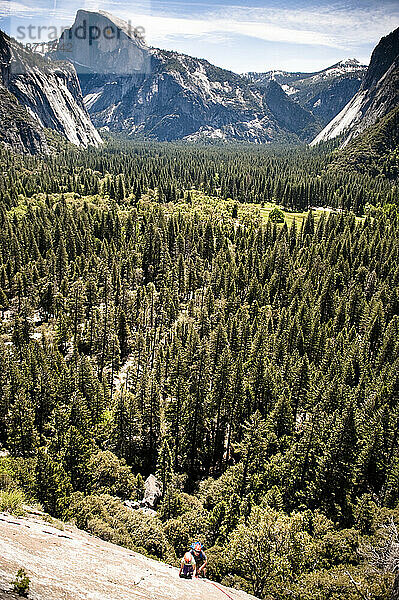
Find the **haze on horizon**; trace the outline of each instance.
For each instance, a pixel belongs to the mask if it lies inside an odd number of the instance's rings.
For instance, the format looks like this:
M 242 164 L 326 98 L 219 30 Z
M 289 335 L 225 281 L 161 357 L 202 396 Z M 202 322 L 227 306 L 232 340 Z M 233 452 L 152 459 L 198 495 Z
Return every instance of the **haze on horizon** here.
M 364 64 L 368 64 L 371 53 L 380 38 L 399 26 L 399 4 L 392 0 L 377 2 L 370 0 L 324 1 L 288 0 L 284 3 L 273 0 L 246 0 L 239 2 L 232 0 L 138 0 L 134 3 L 122 0 L 0 0 L 0 28 L 18 39 L 18 27 L 26 28 L 30 25 L 42 26 L 42 38 L 29 41 L 46 41 L 45 31 L 51 27 L 60 29 L 72 25 L 77 10 L 81 8 L 89 10 L 104 10 L 128 21 L 134 26 L 144 27 L 146 41 L 149 45 L 204 58 L 216 65 L 236 72 L 259 71 L 274 69 L 311 72 L 325 68 L 343 59 L 356 58 Z

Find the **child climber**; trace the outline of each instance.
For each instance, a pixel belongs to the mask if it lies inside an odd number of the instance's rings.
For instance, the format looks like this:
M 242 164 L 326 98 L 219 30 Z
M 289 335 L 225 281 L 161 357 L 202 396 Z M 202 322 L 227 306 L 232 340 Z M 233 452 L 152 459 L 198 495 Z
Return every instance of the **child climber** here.
M 179 573 L 179 577 L 186 579 L 192 579 L 195 574 L 196 570 L 196 562 L 194 557 L 191 552 L 186 552 L 182 559 Z

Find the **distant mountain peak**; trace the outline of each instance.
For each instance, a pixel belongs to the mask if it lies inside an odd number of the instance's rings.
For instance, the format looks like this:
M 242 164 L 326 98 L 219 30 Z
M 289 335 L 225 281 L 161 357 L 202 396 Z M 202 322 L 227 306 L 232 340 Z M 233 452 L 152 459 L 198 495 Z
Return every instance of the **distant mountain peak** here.
M 364 71 L 367 69 L 367 65 L 362 65 L 357 59 L 354 58 L 350 59 L 344 59 L 333 65 L 323 70 L 321 73 L 330 73 L 337 69 L 346 72 L 352 72 Z
M 79 10 L 73 25 L 67 29 L 51 54 L 52 59 L 71 60 L 78 72 L 86 106 L 96 125 L 132 135 L 146 136 L 160 140 L 188 139 L 195 140 L 205 139 L 244 140 L 256 143 L 268 143 L 275 140 L 295 142 L 311 139 L 319 128 L 313 115 L 290 101 L 278 85 L 274 95 L 245 80 L 239 75 L 211 64 L 207 61 L 176 52 L 149 47 L 137 37 L 129 24 L 105 11 L 94 12 Z M 118 39 L 108 37 L 108 29 L 118 29 Z M 80 35 L 83 31 L 96 33 L 92 38 L 84 39 Z M 65 40 L 71 41 L 71 48 L 63 50 Z M 276 106 L 275 97 L 281 97 L 281 106 Z
M 290 98 L 312 113 L 320 120 L 322 126 L 326 125 L 333 117 L 337 115 L 340 111 L 359 89 L 367 67 L 361 64 L 357 59 L 351 58 L 342 60 L 335 64 L 320 71 L 312 73 L 290 72 L 275 69 L 262 73 L 250 72 L 245 74 L 244 77 L 261 86 L 267 86 L 269 81 L 276 81 Z
M 105 11 L 90 11 L 81 8 L 76 14 L 75 20 L 72 26 L 64 30 L 59 41 L 55 42 L 49 56 L 54 59 L 70 60 L 75 66 L 78 73 L 113 74 L 133 75 L 148 72 L 151 67 L 151 59 L 150 50 L 146 44 L 140 29 L 129 23 Z
M 347 58 L 349 59 L 344 59 L 338 62 L 337 64 L 344 66 L 359 66 L 361 63 L 355 58 Z
M 98 14 L 102 16 L 117 27 L 121 31 L 123 32 L 129 37 L 144 48 L 147 46 L 142 35 L 138 35 L 142 30 L 138 27 L 106 11 L 102 10 L 96 11 L 81 11 L 84 12 L 90 12 L 93 14 Z M 77 14 L 80 12 L 79 10 Z

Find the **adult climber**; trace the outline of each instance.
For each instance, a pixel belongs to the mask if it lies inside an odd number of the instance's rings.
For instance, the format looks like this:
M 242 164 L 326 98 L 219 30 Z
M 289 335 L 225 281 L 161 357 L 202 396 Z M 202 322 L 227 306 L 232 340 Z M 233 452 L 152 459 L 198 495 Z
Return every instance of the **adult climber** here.
M 191 545 L 190 550 L 191 553 L 194 558 L 196 565 L 195 577 L 206 577 L 206 572 L 207 558 L 203 550 L 203 546 L 200 542 L 196 542 Z

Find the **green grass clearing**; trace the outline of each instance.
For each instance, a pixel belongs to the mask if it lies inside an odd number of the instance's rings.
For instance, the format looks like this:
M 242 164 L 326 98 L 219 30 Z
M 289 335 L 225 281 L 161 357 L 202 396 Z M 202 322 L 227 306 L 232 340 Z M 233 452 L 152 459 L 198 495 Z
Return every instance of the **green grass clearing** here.
M 259 209 L 261 215 L 264 220 L 268 220 L 271 211 L 276 208 L 280 209 L 284 213 L 286 225 L 290 227 L 295 219 L 297 225 L 301 225 L 302 221 L 307 217 L 308 211 L 300 212 L 290 211 L 282 206 L 272 202 L 268 202 L 263 205 L 257 204 L 253 205 Z M 327 215 L 331 212 L 336 212 L 331 209 L 316 208 L 318 209 L 313 209 L 313 213 L 316 224 L 320 219 L 323 213 Z M 356 221 L 358 222 L 362 221 L 365 217 L 356 217 Z

